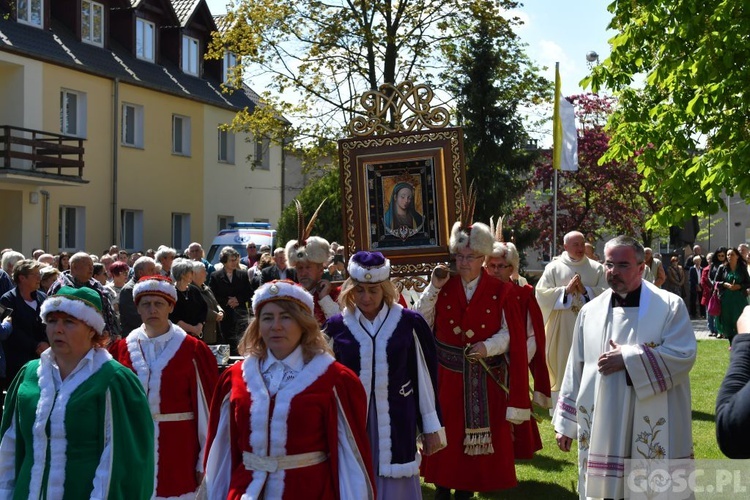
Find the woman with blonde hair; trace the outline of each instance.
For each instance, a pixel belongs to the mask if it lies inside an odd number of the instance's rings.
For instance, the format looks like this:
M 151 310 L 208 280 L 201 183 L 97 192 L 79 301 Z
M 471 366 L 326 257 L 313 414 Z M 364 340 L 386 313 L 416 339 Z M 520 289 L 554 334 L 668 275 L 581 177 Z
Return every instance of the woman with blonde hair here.
M 398 302 L 399 294 L 390 279 L 390 263 L 381 253 L 361 251 L 351 256 L 348 267 L 349 276 L 338 299 L 345 311 L 329 319 L 326 325 L 326 333 L 331 337 L 336 358 L 359 375 L 366 392 L 369 408 L 367 415 L 367 428 L 372 448 L 373 465 L 376 472 L 376 488 L 379 499 L 404 498 L 421 498 L 419 471 L 421 456 L 435 453 L 446 445 L 445 431 L 441 422 L 436 391 L 437 353 L 431 329 L 419 313 L 404 308 Z M 421 434 L 422 451 L 417 449 L 417 441 Z
M 243 362 L 237 363 L 224 372 L 217 386 L 211 405 L 206 461 L 206 488 L 209 499 L 271 498 L 276 499 L 314 498 L 319 499 L 374 498 L 374 490 L 365 422 L 367 409 L 364 391 L 357 377 L 347 368 L 335 361 L 313 315 L 313 298 L 304 288 L 290 281 L 278 280 L 263 284 L 253 296 L 252 304 L 255 315 L 239 343 L 238 350 L 246 356 Z

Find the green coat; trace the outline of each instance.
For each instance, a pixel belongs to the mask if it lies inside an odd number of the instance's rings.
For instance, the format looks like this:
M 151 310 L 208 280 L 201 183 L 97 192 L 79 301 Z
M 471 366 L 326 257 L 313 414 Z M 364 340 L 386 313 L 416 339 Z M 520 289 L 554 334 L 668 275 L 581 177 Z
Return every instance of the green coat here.
M 0 496 L 21 499 L 31 498 L 68 499 L 101 498 L 130 500 L 149 499 L 153 493 L 154 461 L 153 423 L 145 394 L 137 377 L 129 370 L 113 360 L 106 350 L 94 349 L 86 357 L 91 361 L 80 370 L 69 375 L 56 392 L 52 376 L 49 348 L 40 359 L 29 362 L 19 372 L 8 391 L 0 431 Z

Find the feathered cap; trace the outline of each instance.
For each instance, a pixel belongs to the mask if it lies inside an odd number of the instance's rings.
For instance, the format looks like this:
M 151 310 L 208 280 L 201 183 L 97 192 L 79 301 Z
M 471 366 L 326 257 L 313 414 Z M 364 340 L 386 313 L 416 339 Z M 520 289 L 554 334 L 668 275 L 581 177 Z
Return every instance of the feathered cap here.
M 133 295 L 135 306 L 139 304 L 140 299 L 147 295 L 155 295 L 163 298 L 169 303 L 173 305 L 177 302 L 177 294 L 175 286 L 171 279 L 160 275 L 146 276 L 139 279 L 133 290 Z
M 64 286 L 42 303 L 40 310 L 40 317 L 46 324 L 46 319 L 49 314 L 53 312 L 61 312 L 69 315 L 85 323 L 94 329 L 98 334 L 102 334 L 105 327 L 105 322 L 102 315 L 102 305 L 101 298 L 98 292 L 88 287 L 76 288 Z
M 303 287 L 289 280 L 274 280 L 263 285 L 257 289 L 252 298 L 252 305 L 255 316 L 257 317 L 263 305 L 269 302 L 284 300 L 295 302 L 306 309 L 309 314 L 313 315 L 314 303 L 312 295 Z
M 492 251 L 494 239 L 493 235 L 488 226 L 482 223 L 472 223 L 474 211 L 476 203 L 476 189 L 472 181 L 468 194 L 464 192 L 461 198 L 461 220 L 453 224 L 450 239 L 450 252 L 454 254 L 459 250 L 465 248 L 469 248 L 482 255 L 489 255 Z
M 517 249 L 513 242 L 504 242 L 503 231 L 503 217 L 498 217 L 497 225 L 494 224 L 492 216 L 490 219 L 490 230 L 496 240 L 493 245 L 493 250 L 489 257 L 500 258 L 504 258 L 509 264 L 513 265 L 515 270 L 518 270 L 520 261 L 520 257 Z
M 307 225 L 305 226 L 304 218 L 301 203 L 295 199 L 295 203 L 297 212 L 298 232 L 298 239 L 289 241 L 285 248 L 286 257 L 288 264 L 292 267 L 296 267 L 297 262 L 308 261 L 321 264 L 325 264 L 328 260 L 330 255 L 330 246 L 327 240 L 316 236 L 310 236 L 313 226 L 322 207 L 326 200 L 324 199 L 318 207 Z
M 347 269 L 350 277 L 354 280 L 361 283 L 379 283 L 387 280 L 390 276 L 390 262 L 382 253 L 378 252 L 358 251 L 350 259 Z

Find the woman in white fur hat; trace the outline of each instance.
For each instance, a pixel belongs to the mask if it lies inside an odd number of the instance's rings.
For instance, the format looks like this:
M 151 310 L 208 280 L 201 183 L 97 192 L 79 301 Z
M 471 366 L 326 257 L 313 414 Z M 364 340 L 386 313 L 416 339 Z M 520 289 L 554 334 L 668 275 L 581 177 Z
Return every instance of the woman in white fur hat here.
M 344 283 L 339 301 L 344 309 L 342 313 L 329 319 L 325 331 L 331 337 L 336 358 L 359 375 L 368 396 L 369 407 L 367 424 L 376 476 L 378 499 L 421 498 L 419 467 L 422 455 L 431 455 L 446 445 L 445 430 L 441 423 L 436 392 L 437 361 L 435 344 L 431 329 L 419 313 L 404 308 L 398 302 L 399 294 L 390 278 L 390 261 L 379 252 L 359 251 L 351 257 L 348 265 L 349 279 Z M 417 450 L 418 436 L 423 444 L 421 452 Z
M 146 398 L 138 380 L 132 373 L 114 360 L 103 346 L 107 343 L 100 294 L 89 288 L 62 287 L 41 305 L 40 315 L 45 323 L 50 347 L 36 360 L 30 361 L 19 372 L 9 390 L 3 413 L 0 447 L 0 498 L 72 498 L 147 499 L 152 496 L 154 463 L 153 426 Z
M 369 445 L 365 428 L 367 407 L 363 385 L 352 371 L 335 361 L 313 315 L 313 298 L 302 286 L 285 280 L 265 283 L 253 295 L 254 318 L 240 341 L 239 350 L 248 357 L 224 371 L 212 400 L 206 460 L 206 485 L 209 499 L 267 498 L 272 499 L 372 499 L 374 495 Z

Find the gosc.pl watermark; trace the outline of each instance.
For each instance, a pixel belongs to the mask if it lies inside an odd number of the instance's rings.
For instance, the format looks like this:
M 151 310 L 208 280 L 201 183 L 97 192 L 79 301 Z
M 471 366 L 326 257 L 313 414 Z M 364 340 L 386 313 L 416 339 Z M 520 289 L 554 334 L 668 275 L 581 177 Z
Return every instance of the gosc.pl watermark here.
M 628 499 L 673 500 L 692 498 L 718 499 L 723 498 L 737 500 L 750 497 L 750 460 L 664 460 L 634 459 L 625 461 L 625 474 L 624 497 Z

